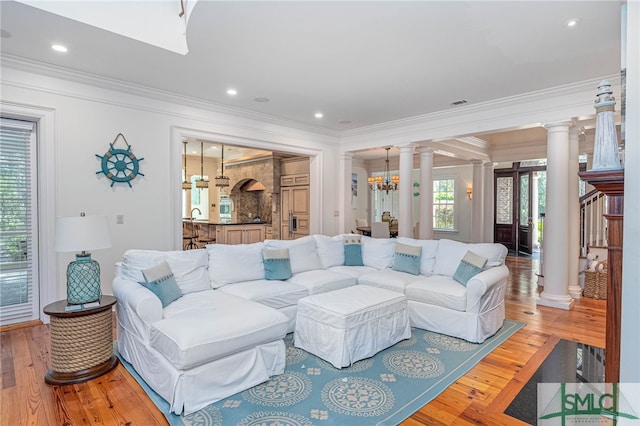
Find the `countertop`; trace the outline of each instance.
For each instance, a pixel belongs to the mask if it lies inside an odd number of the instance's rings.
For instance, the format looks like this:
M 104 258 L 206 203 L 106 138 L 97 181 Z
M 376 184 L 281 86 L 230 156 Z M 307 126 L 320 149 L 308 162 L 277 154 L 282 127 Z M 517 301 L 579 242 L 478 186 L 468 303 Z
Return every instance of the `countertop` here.
M 227 226 L 250 225 L 271 225 L 271 223 L 265 222 L 252 222 L 254 221 L 248 222 L 242 222 L 224 223 L 212 222 L 204 220 L 196 220 L 192 221 L 188 219 L 183 219 L 183 222 L 190 223 L 190 222 L 197 223 L 213 225 L 218 226 Z

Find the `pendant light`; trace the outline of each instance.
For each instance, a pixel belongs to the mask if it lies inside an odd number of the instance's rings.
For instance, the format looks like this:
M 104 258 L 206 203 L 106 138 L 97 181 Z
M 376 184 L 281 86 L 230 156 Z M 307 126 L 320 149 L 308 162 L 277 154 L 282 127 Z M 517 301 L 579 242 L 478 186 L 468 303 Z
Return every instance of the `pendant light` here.
M 196 188 L 202 189 L 206 189 L 209 185 L 209 181 L 204 179 L 203 164 L 203 143 L 201 140 L 201 171 L 200 178 L 201 179 L 196 182 Z
M 184 179 L 182 183 L 182 189 L 185 190 L 190 190 L 191 188 L 191 183 L 188 181 L 187 176 L 187 141 L 183 141 L 184 150 L 183 152 L 184 168 L 183 166 Z
M 221 173 L 220 175 L 215 177 L 215 186 L 221 188 L 229 187 L 230 183 L 230 179 L 229 177 L 224 175 L 224 146 L 222 143 L 221 148 Z

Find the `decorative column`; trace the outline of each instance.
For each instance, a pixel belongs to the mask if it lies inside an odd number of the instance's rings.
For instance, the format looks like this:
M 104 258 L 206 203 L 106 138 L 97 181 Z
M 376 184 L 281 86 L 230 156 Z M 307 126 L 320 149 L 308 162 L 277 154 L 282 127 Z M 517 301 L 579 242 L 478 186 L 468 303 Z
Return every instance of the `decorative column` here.
M 580 230 L 579 181 L 579 139 L 580 129 L 574 126 L 569 129 L 569 136 L 568 191 L 567 196 L 569 203 L 569 216 L 571 219 L 569 223 L 569 260 L 568 290 L 571 297 L 578 300 L 581 296 L 582 290 L 579 284 L 579 268 L 580 246 Z
M 419 212 L 419 239 L 433 239 L 433 157 L 434 149 L 430 147 L 419 147 L 420 159 L 420 196 L 419 200 L 420 204 Z
M 410 144 L 400 146 L 399 171 L 400 180 L 399 187 L 399 204 L 398 227 L 398 236 L 407 237 L 413 237 L 412 233 L 413 223 L 412 193 L 413 173 L 413 156 L 414 146 Z
M 351 178 L 352 170 L 353 154 L 349 153 L 342 153 L 339 158 L 342 172 L 342 183 L 341 187 L 343 188 L 342 201 L 342 207 L 343 217 L 338 219 L 338 229 L 342 229 L 344 233 L 350 233 L 353 223 L 352 212 Z
M 492 162 L 483 162 L 484 176 L 484 187 L 483 194 L 484 198 L 483 205 L 483 242 L 494 242 L 494 203 L 495 205 L 494 196 L 494 166 Z
M 470 199 L 472 212 L 471 235 L 472 242 L 477 243 L 483 241 L 483 214 L 484 216 L 483 207 L 483 179 L 482 160 L 472 160 L 473 170 L 472 197 L 471 201 Z
M 569 310 L 575 302 L 568 294 L 568 280 L 569 270 L 568 266 L 569 238 L 569 201 L 567 196 L 569 189 L 567 167 L 569 155 L 568 133 L 570 122 L 562 122 L 545 125 L 548 133 L 547 140 L 547 172 L 546 209 L 543 260 L 545 267 L 544 288 L 536 304 Z
M 606 348 L 605 383 L 618 383 L 620 378 L 620 356 L 621 338 L 620 331 L 622 324 L 621 316 L 622 300 L 623 223 L 624 185 L 624 171 L 620 165 L 618 151 L 617 134 L 613 114 L 615 103 L 608 81 L 602 81 L 598 87 L 598 92 L 595 107 L 597 112 L 594 151 L 593 169 L 580 173 L 581 177 L 607 196 L 607 211 L 605 215 L 607 222 L 608 257 L 606 327 L 605 350 Z

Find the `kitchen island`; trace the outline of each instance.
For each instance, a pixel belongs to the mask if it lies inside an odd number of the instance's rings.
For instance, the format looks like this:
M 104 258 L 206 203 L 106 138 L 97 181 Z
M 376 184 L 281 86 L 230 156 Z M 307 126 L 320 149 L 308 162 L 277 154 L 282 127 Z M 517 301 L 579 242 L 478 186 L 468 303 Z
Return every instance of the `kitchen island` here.
M 183 220 L 183 234 L 184 238 L 189 239 L 193 238 L 198 247 L 198 239 L 203 237 L 215 238 L 215 243 L 220 244 L 248 244 L 263 241 L 271 235 L 271 224 L 263 222 L 229 223 L 221 223 L 193 220 Z M 201 229 L 198 233 L 198 227 Z

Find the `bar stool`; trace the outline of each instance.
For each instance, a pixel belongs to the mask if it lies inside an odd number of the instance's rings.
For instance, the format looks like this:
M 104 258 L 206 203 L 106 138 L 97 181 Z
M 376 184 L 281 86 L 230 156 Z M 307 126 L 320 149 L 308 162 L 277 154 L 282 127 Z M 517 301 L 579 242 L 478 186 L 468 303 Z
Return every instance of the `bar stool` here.
M 216 239 L 215 237 L 210 237 L 204 231 L 202 224 L 196 222 L 195 227 L 195 237 L 197 245 L 201 244 L 205 245 L 215 243 Z

